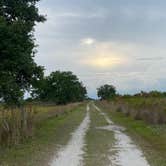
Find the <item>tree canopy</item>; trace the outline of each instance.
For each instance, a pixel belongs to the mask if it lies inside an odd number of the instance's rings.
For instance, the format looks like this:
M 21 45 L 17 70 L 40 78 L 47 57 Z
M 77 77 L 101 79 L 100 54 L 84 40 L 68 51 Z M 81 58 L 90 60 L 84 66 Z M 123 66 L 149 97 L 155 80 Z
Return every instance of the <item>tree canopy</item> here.
M 98 97 L 102 99 L 103 100 L 111 99 L 111 98 L 115 97 L 116 93 L 116 88 L 112 85 L 104 84 L 106 85 L 104 85 L 97 89 L 97 93 Z
M 19 105 L 23 98 L 25 91 L 29 91 L 33 84 L 33 83 L 39 79 L 43 76 L 43 67 L 37 65 L 34 61 L 34 57 L 36 50 L 35 51 L 34 35 L 33 33 L 36 22 L 41 22 L 45 21 L 45 17 L 39 14 L 37 9 L 36 4 L 39 0 L 0 0 L 0 42 L 1 40 L 0 49 L 0 99 L 9 105 Z
M 35 94 L 38 99 L 45 101 L 49 101 L 54 102 L 58 104 L 65 104 L 71 102 L 81 101 L 85 99 L 86 95 L 87 92 L 85 87 L 83 85 L 79 80 L 76 75 L 75 75 L 71 72 L 67 72 L 55 71 L 57 72 L 53 72 L 48 76 L 44 78 L 44 79 L 39 82 L 35 89 L 33 93 Z

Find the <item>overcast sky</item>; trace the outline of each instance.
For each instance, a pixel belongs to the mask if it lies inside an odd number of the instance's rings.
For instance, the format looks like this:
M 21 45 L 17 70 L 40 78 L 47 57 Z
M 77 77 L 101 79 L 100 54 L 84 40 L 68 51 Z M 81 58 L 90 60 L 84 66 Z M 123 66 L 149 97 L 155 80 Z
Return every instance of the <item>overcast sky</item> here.
M 87 87 L 89 96 L 94 97 L 96 96 L 96 88 L 103 84 L 107 83 L 115 85 L 119 93 L 134 93 L 143 90 L 159 90 L 166 91 L 166 9 L 166 0 L 42 0 L 38 5 L 41 13 L 47 15 L 47 22 L 37 25 L 35 35 L 37 44 L 39 45 L 37 54 L 35 59 L 38 64 L 45 66 L 46 74 L 56 70 L 73 71 L 85 85 Z

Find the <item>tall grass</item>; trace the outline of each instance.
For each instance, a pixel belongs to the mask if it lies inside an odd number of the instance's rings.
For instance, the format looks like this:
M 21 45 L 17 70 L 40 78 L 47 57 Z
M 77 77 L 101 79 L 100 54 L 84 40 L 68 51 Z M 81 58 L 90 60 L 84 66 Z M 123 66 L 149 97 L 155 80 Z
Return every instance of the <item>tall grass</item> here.
M 33 111 L 32 107 L 28 107 L 24 108 L 24 113 L 25 111 L 24 118 L 23 117 L 20 109 L 3 109 L 1 106 L 0 115 L 0 142 L 1 146 L 9 146 L 11 145 L 20 143 L 24 139 L 30 135 L 32 131 L 33 121 Z
M 46 119 L 53 116 L 59 116 L 59 114 L 66 113 L 70 110 L 78 105 L 80 103 L 66 105 L 64 106 L 58 106 L 51 104 L 45 104 L 39 103 L 41 104 L 28 104 L 23 108 L 22 109 L 16 108 L 10 109 L 6 109 L 1 106 L 0 107 L 0 146 L 3 147 L 8 147 L 19 144 L 20 143 L 31 137 L 33 137 L 33 130 L 39 121 Z
M 119 112 L 123 112 L 126 116 L 130 116 L 134 118 L 136 120 L 143 120 L 148 123 L 153 124 L 165 124 L 166 122 L 166 98 L 154 97 L 130 97 L 128 98 L 117 98 L 115 101 L 111 102 L 112 108 L 117 111 Z

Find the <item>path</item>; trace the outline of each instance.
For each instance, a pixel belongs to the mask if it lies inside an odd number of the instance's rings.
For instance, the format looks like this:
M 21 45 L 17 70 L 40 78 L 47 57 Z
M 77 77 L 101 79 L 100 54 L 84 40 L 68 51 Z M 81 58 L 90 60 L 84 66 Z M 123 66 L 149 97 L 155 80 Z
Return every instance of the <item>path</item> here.
M 100 127 L 98 128 L 101 129 L 106 130 L 114 132 L 115 139 L 116 141 L 114 147 L 109 151 L 116 151 L 115 155 L 109 157 L 113 166 L 149 166 L 149 165 L 142 152 L 134 143 L 129 136 L 128 136 L 123 132 L 124 128 L 116 125 L 110 120 L 108 116 L 104 113 L 94 104 L 93 105 L 97 111 L 99 111 L 100 114 L 103 115 L 105 119 L 109 125 L 108 126 Z
M 51 166 L 150 166 L 148 163 L 141 150 L 131 139 L 131 138 L 124 133 L 125 129 L 114 124 L 111 120 L 106 113 L 102 112 L 102 110 L 93 103 L 88 104 L 86 109 L 87 113 L 84 119 L 75 131 L 73 132 L 71 137 L 66 146 L 59 150 L 57 157 L 54 158 L 50 165 Z
M 74 132 L 70 140 L 66 146 L 62 149 L 59 152 L 58 157 L 54 159 L 50 165 L 53 166 L 77 166 L 81 165 L 83 158 L 84 157 L 82 157 L 84 153 L 83 149 L 85 142 L 84 143 L 84 138 L 89 127 L 90 122 L 89 109 L 89 105 L 87 105 L 87 112 L 86 116 L 83 121 L 80 125 Z

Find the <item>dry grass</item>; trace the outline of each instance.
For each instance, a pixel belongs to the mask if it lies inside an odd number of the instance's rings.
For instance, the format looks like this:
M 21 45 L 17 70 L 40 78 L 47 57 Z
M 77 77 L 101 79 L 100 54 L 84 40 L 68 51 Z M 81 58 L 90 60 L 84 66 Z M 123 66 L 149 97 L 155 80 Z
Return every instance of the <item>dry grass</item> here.
M 23 109 L 23 110 L 17 108 L 13 109 L 4 109 L 1 105 L 0 108 L 0 143 L 1 147 L 9 147 L 15 145 L 16 145 L 33 136 L 33 132 L 34 128 L 37 124 L 39 122 L 42 120 L 52 117 L 57 116 L 60 114 L 68 113 L 73 108 L 79 105 L 79 103 L 74 103 L 76 104 L 70 104 L 62 106 L 58 106 L 51 104 L 27 104 Z
M 166 98 L 152 97 L 132 97 L 128 98 L 119 98 L 112 102 L 112 107 L 118 112 L 123 112 L 126 116 L 130 116 L 136 120 L 143 120 L 148 123 L 153 124 L 165 124 L 166 122 Z

